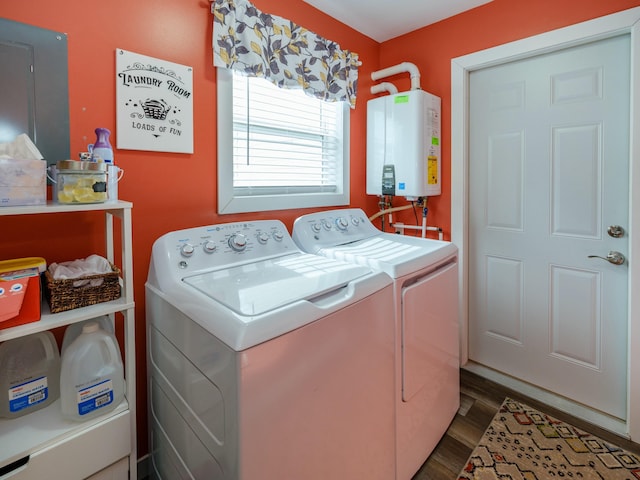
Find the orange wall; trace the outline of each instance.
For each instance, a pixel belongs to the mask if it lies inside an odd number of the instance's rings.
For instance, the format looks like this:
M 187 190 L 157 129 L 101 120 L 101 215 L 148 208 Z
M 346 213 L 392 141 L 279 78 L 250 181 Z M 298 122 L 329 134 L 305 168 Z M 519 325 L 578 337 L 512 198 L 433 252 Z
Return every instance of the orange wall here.
M 6 18 L 68 34 L 69 71 L 70 141 L 73 158 L 95 140 L 94 129 L 99 126 L 112 130 L 112 145 L 116 146 L 115 115 L 115 48 L 122 49 L 193 67 L 194 129 L 194 151 L 193 155 L 121 150 L 115 150 L 115 162 L 126 172 L 119 186 L 119 198 L 133 202 L 133 234 L 136 311 L 139 457 L 147 453 L 144 283 L 147 275 L 151 246 L 155 239 L 168 231 L 201 225 L 228 222 L 244 219 L 281 219 L 289 228 L 302 210 L 293 210 L 220 216 L 216 212 L 217 194 L 216 177 L 216 74 L 212 62 L 212 18 L 209 1 L 161 0 L 148 1 L 112 0 L 102 2 L 81 0 L 48 1 L 42 0 L 25 0 L 18 2 L 1 2 L 0 16 Z M 360 55 L 362 61 L 360 91 L 364 92 L 351 114 L 351 205 L 362 208 L 371 214 L 377 210 L 377 199 L 365 196 L 365 134 L 367 93 L 371 85 L 370 72 L 377 67 L 379 44 L 316 10 L 300 0 L 254 0 L 254 5 L 266 12 L 286 17 Z M 22 218 L 4 217 L 0 220 L 0 259 L 42 255 L 50 262 L 81 258 L 93 253 L 103 253 L 102 222 L 91 215 L 75 214 L 67 216 L 50 216 Z
M 111 128 L 115 147 L 115 48 L 122 49 L 194 67 L 194 151 L 193 155 L 116 150 L 115 161 L 126 173 L 120 184 L 120 197 L 133 202 L 133 233 L 137 334 L 139 457 L 147 453 L 146 420 L 144 286 L 148 268 L 151 245 L 157 237 L 168 231 L 199 225 L 250 219 L 279 218 L 290 228 L 300 210 L 221 216 L 216 213 L 216 89 L 211 47 L 212 21 L 209 1 L 161 0 L 111 0 L 106 2 L 24 0 L 1 2 L 0 17 L 68 33 L 71 152 L 74 157 L 95 139 L 93 130 L 98 126 Z M 429 224 L 441 225 L 448 239 L 450 226 L 450 59 L 461 55 L 640 4 L 639 0 L 500 0 L 385 43 L 381 45 L 320 13 L 301 0 L 253 0 L 256 6 L 267 12 L 284 16 L 359 53 L 363 64 L 360 70 L 358 107 L 351 113 L 351 206 L 363 208 L 370 215 L 377 210 L 377 199 L 365 195 L 365 145 L 366 101 L 370 96 L 370 71 L 405 61 L 414 62 L 422 70 L 422 88 L 443 97 L 443 195 L 429 199 Z M 0 259 L 27 256 L 44 256 L 50 262 L 79 258 L 102 250 L 102 223 L 89 214 L 35 218 L 1 218 Z M 407 78 L 393 79 L 403 91 L 409 88 Z M 413 223 L 413 213 L 397 216 L 407 223 Z
M 383 43 L 380 49 L 380 69 L 405 61 L 415 63 L 421 71 L 421 88 L 442 98 L 442 195 L 428 199 L 430 224 L 435 224 L 444 229 L 447 239 L 450 232 L 451 200 L 451 147 L 450 143 L 451 135 L 451 60 L 457 57 L 598 17 L 640 5 L 640 0 L 495 0 L 477 8 Z M 407 75 L 388 78 L 402 91 L 410 88 Z M 410 223 L 412 218 L 404 215 L 400 218 Z

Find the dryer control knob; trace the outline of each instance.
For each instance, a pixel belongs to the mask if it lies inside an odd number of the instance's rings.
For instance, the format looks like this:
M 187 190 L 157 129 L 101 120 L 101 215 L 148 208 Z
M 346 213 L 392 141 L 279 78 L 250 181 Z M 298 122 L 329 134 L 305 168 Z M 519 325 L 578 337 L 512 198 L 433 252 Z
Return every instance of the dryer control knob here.
M 277 230 L 273 233 L 273 237 L 276 241 L 280 242 L 282 241 L 284 237 L 283 233 L 279 230 Z
M 267 232 L 259 232 L 257 236 L 259 243 L 264 244 L 266 244 L 269 239 L 269 236 Z
M 341 230 L 346 230 L 348 226 L 348 221 L 343 217 L 339 217 L 335 222 L 338 229 Z
M 188 243 L 184 243 L 180 248 L 180 252 L 183 257 L 190 257 L 194 254 L 195 250 L 194 246 Z
M 243 251 L 246 247 L 247 243 L 247 239 L 245 235 L 241 234 L 234 234 L 229 238 L 228 243 L 231 248 L 236 251 Z
M 203 245 L 203 250 L 207 253 L 212 253 L 216 250 L 217 246 L 216 245 L 213 241 L 209 240 L 210 241 L 206 241 Z
M 360 222 L 360 219 L 357 217 L 352 217 L 352 222 L 354 226 L 358 226 Z
M 321 230 L 321 225 L 317 223 L 314 223 L 311 227 L 312 231 L 315 233 L 319 233 Z

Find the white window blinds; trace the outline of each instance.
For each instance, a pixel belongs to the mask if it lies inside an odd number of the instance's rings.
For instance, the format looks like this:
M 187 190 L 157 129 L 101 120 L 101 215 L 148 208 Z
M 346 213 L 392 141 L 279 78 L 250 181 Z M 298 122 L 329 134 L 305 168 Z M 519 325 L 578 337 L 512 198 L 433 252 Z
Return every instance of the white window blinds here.
M 343 144 L 343 116 L 346 104 L 339 102 L 326 102 L 307 96 L 300 90 L 290 90 L 278 88 L 265 79 L 245 76 L 233 73 L 233 188 L 235 196 L 275 195 L 298 193 L 338 192 L 342 190 Z

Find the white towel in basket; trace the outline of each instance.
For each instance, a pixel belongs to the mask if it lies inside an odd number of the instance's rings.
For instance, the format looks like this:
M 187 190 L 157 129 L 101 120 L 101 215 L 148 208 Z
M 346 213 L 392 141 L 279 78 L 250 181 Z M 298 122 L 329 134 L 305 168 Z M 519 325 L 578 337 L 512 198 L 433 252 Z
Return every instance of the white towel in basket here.
M 56 263 L 52 263 L 49 267 L 49 271 L 54 280 L 61 280 L 72 279 L 95 275 L 110 273 L 113 271 L 111 264 L 103 257 L 93 254 L 84 259 L 78 259 L 71 261 Z M 73 287 L 80 287 L 90 283 L 91 286 L 100 286 L 103 282 L 103 278 L 78 280 L 73 283 Z

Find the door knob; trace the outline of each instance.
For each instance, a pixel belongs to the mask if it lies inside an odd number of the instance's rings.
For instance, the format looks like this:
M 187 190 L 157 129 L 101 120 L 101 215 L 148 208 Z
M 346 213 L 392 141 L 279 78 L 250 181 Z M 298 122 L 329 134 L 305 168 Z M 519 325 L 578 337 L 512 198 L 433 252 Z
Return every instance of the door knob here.
M 605 258 L 597 255 L 589 255 L 588 258 L 600 258 L 606 260 L 615 265 L 622 265 L 625 261 L 625 257 L 622 253 L 615 251 L 610 251 Z
M 608 235 L 614 238 L 619 238 L 623 236 L 625 232 L 623 227 L 622 227 L 618 225 L 612 225 L 607 228 Z

